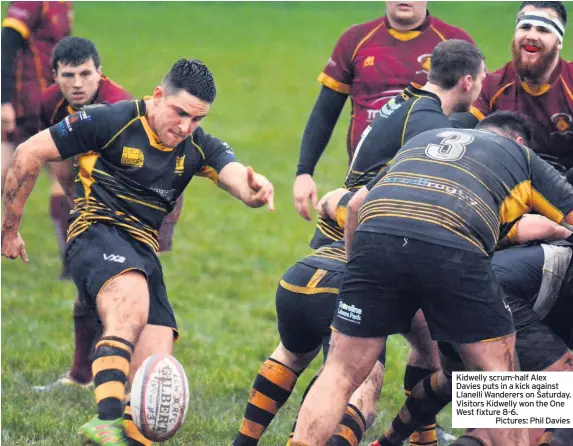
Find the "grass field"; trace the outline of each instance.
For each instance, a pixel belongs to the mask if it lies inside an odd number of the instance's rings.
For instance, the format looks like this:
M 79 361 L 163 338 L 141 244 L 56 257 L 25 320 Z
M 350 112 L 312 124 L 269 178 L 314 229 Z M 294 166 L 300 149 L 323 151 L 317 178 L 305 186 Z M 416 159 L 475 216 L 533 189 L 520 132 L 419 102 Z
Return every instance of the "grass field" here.
M 307 243 L 313 231 L 313 224 L 303 221 L 294 210 L 291 193 L 301 134 L 320 86 L 314 81 L 327 60 L 337 38 L 349 25 L 370 20 L 383 14 L 383 2 L 324 3 L 304 2 L 285 3 L 75 2 L 74 35 L 88 37 L 98 45 L 105 73 L 136 95 L 149 94 L 174 61 L 180 57 L 201 58 L 214 72 L 219 95 L 203 128 L 227 141 L 245 164 L 250 164 L 273 181 L 276 192 L 276 213 L 248 209 L 205 180 L 194 180 L 186 193 L 184 212 L 177 228 L 174 252 L 163 257 L 166 282 L 182 335 L 174 353 L 186 369 L 190 380 L 191 406 L 185 427 L 169 445 L 229 445 L 239 425 L 250 387 L 261 362 L 269 355 L 278 342 L 273 292 L 282 273 L 309 250 Z M 21 232 L 30 256 L 29 265 L 2 259 L 2 443 L 8 445 L 77 445 L 76 429 L 94 413 L 93 394 L 83 390 L 61 389 L 48 394 L 35 394 L 30 386 L 50 382 L 71 365 L 73 285 L 56 280 L 60 267 L 56 242 L 48 215 L 49 182 L 42 176 L 28 204 Z M 498 69 L 508 58 L 517 2 L 437 2 L 430 5 L 432 13 L 469 31 L 486 55 L 489 70 Z M 378 420 L 366 438 L 374 439 L 391 419 L 403 400 L 401 388 L 406 348 L 401 338 L 390 339 L 388 366 Z M 344 143 L 349 111 L 345 111 L 315 177 L 321 193 L 342 184 L 346 159 Z M 304 388 L 319 365 L 318 359 L 301 379 L 293 395 L 263 438 L 262 445 L 284 445 Z M 573 38 L 566 36 L 564 56 L 570 61 L 573 54 Z M 443 425 L 450 426 L 447 412 L 441 419 Z

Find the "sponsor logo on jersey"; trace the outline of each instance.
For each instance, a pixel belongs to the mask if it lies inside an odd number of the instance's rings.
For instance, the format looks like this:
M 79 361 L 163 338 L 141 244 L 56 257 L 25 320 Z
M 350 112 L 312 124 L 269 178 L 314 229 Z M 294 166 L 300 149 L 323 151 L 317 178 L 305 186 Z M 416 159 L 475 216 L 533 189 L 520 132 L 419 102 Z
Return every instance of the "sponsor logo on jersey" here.
M 144 155 L 141 149 L 124 146 L 122 154 L 121 163 L 123 165 L 134 167 L 143 167 L 144 163 Z
M 184 171 L 184 167 L 185 155 L 181 156 L 177 156 L 176 159 L 176 164 L 174 173 L 178 175 L 182 175 Z
M 363 67 L 375 66 L 374 65 L 375 57 L 373 56 L 368 56 L 370 57 L 366 57 L 365 61 L 364 59 Z
M 341 301 L 339 301 L 337 312 L 338 317 L 347 321 L 355 323 L 360 324 L 363 310 L 353 305 L 349 305 Z
M 104 260 L 116 262 L 120 263 L 124 263 L 126 259 L 124 258 L 126 257 L 114 254 L 103 254 L 103 256 Z

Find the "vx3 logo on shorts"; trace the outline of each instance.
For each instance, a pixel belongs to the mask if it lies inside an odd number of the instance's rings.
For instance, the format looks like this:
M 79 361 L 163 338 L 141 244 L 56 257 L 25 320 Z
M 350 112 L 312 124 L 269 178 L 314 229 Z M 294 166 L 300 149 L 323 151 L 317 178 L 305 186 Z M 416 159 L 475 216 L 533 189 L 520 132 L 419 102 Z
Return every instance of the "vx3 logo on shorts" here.
M 118 255 L 113 254 L 107 255 L 108 254 L 103 254 L 103 256 L 104 260 L 116 262 L 120 263 L 124 263 L 125 259 L 126 261 L 125 257 Z

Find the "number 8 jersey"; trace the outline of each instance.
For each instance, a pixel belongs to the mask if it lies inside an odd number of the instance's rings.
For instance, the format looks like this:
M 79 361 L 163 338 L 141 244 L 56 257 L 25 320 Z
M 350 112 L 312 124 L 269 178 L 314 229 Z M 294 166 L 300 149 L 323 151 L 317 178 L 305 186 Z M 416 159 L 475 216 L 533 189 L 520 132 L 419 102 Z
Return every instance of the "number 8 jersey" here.
M 358 231 L 380 233 L 421 240 L 430 243 L 491 255 L 499 240 L 507 234 L 517 219 L 533 209 L 559 224 L 573 208 L 573 187 L 551 166 L 525 147 L 512 140 L 488 131 L 447 129 L 428 130 L 413 138 L 400 149 L 382 177 L 373 187 L 360 210 Z

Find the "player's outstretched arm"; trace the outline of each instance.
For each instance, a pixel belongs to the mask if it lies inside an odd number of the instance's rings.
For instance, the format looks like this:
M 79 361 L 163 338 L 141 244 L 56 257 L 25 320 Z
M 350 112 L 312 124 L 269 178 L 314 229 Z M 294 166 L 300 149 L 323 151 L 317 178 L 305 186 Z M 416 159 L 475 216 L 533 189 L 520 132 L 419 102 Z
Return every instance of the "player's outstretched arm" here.
M 237 162 L 231 162 L 224 167 L 219 174 L 218 181 L 219 186 L 250 207 L 256 208 L 267 205 L 270 211 L 274 211 L 274 190 L 273 186 L 267 178 L 255 172 L 251 166 L 247 167 Z
M 550 241 L 562 240 L 566 239 L 572 235 L 573 232 L 541 215 L 531 214 L 525 214 L 516 224 L 516 239 L 519 244 L 524 244 L 528 242 L 537 240 Z
M 22 217 L 25 204 L 37 180 L 42 166 L 48 161 L 61 161 L 60 154 L 49 131 L 44 130 L 26 141 L 17 147 L 8 170 L 5 184 L 3 201 L 2 238 L 2 255 L 12 259 L 21 257 L 24 262 L 28 261 L 23 241 L 18 232 Z

